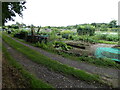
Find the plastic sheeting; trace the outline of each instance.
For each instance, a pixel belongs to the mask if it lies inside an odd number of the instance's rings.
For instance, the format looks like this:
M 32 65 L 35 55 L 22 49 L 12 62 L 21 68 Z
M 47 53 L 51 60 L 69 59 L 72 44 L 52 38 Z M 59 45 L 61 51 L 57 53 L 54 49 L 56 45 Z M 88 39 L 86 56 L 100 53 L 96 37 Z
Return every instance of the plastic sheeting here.
M 119 61 L 120 63 L 120 49 L 107 47 L 98 47 L 95 52 L 95 56 L 98 58 L 109 58 L 115 61 Z

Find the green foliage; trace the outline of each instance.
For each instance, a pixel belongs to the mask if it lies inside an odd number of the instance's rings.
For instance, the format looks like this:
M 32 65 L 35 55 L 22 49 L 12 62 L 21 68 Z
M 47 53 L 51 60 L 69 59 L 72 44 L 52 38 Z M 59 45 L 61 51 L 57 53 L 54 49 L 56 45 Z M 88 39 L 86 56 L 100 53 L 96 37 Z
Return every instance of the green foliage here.
M 19 1 L 21 2 L 2 2 L 2 24 L 4 27 L 4 23 L 8 21 L 12 21 L 10 20 L 14 21 L 14 18 L 12 18 L 17 16 L 14 14 L 17 14 L 22 17 L 22 11 L 27 8 L 23 5 L 27 2 L 23 1 Z
M 76 35 L 71 35 L 70 40 L 76 40 L 76 41 L 80 40 L 80 36 Z
M 81 25 L 77 27 L 78 36 L 79 35 L 86 35 L 93 36 L 95 32 L 95 27 L 91 25 L 87 24 L 89 25 Z
M 69 38 L 69 34 L 62 34 L 62 38 L 66 38 L 67 40 Z
M 120 67 L 120 65 L 114 61 L 110 59 L 106 58 L 97 58 L 89 56 L 85 57 L 87 56 L 77 56 L 74 54 L 67 53 L 63 52 L 58 52 L 58 54 L 64 57 L 68 58 L 72 60 L 75 60 L 84 62 L 92 64 L 97 66 L 109 68 L 114 68 L 119 69 Z
M 118 64 L 114 61 L 110 59 L 106 58 L 94 58 L 81 56 L 80 58 L 79 56 L 79 60 L 82 61 L 83 61 L 94 64 L 98 66 L 108 67 L 119 68 L 120 68 L 120 65 Z
M 22 39 L 26 39 L 24 38 L 28 35 L 28 31 L 24 30 L 19 31 L 17 32 L 18 33 L 14 32 L 14 37 L 21 38 Z
M 96 35 L 96 38 L 100 40 L 106 40 L 106 36 L 108 35 L 105 34 L 100 34 Z
M 91 43 L 97 43 L 97 41 L 95 39 L 91 38 L 86 38 L 85 41 Z
M 108 31 L 108 25 L 102 24 L 100 28 L 100 31 Z
M 20 33 L 23 34 L 28 34 L 28 31 L 24 30 L 21 30 Z
M 111 44 L 118 44 L 118 42 L 109 41 L 101 40 L 96 41 L 99 43 Z
M 42 31 L 38 33 L 41 35 L 50 35 L 50 32 L 46 32 Z
M 85 26 L 78 26 L 77 29 L 78 35 L 85 35 L 86 31 L 85 30 Z
M 97 38 L 95 39 L 101 40 L 112 41 L 116 42 L 120 40 L 119 39 L 118 35 L 108 34 L 99 34 L 95 36 Z
M 8 26 L 8 28 L 19 29 L 18 25 L 13 24 L 10 26 Z
M 43 41 L 42 43 L 38 42 L 33 46 L 39 47 L 44 49 L 48 49 L 49 48 Z
M 61 72 L 67 75 L 71 75 L 76 77 L 82 80 L 89 82 L 96 82 L 100 83 L 104 84 L 103 83 L 99 77 L 99 76 L 92 74 L 86 73 L 85 71 L 74 68 L 60 63 L 56 61 L 54 61 L 47 57 L 43 55 L 38 52 L 36 52 L 36 51 L 29 48 L 19 43 L 4 35 L 3 34 L 3 38 L 5 41 L 7 43 L 11 46 L 13 47 L 20 52 L 25 55 L 29 58 L 35 62 L 43 65 L 49 68 L 50 69 L 55 70 L 53 71 Z
M 69 39 L 71 35 L 74 35 L 74 32 L 69 30 L 63 30 L 65 31 L 61 31 L 62 38 L 64 38 Z
M 60 56 L 61 55 L 64 57 L 68 58 L 72 60 L 75 60 L 84 62 L 96 65 L 97 66 L 109 68 L 107 67 L 112 68 L 114 68 L 119 69 L 120 67 L 120 65 L 114 61 L 110 59 L 106 58 L 97 58 L 89 56 L 85 57 L 87 56 L 77 56 L 73 54 L 66 53 L 62 52 L 60 52 Z
M 55 41 L 54 43 L 54 47 L 57 48 L 67 51 L 67 50 L 72 49 L 72 47 L 67 45 L 66 43 L 58 41 Z
M 115 41 L 115 42 L 119 40 L 118 37 L 118 35 L 107 35 L 106 38 L 107 41 Z
M 120 28 L 109 28 L 111 32 L 112 31 L 115 32 L 119 32 Z
M 52 31 L 56 33 L 60 33 L 60 30 L 56 28 L 53 28 Z
M 79 40 L 86 42 L 92 43 L 96 43 L 97 41 L 98 40 L 94 39 L 94 37 L 83 35 L 79 36 L 78 35 Z
M 13 35 L 19 33 L 21 31 L 18 29 L 11 29 L 11 31 Z
M 57 37 L 57 29 L 53 29 L 50 33 L 50 40 L 55 40 Z
M 116 27 L 117 23 L 117 21 L 116 20 L 112 20 L 109 24 L 109 27 L 112 28 Z

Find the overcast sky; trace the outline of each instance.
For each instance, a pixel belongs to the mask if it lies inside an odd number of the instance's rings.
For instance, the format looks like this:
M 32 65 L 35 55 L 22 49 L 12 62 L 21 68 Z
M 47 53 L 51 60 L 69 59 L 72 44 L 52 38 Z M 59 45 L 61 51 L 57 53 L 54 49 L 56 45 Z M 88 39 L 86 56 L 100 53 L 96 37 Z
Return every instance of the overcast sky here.
M 39 26 L 37 25 L 46 26 L 63 26 L 79 24 L 88 23 L 92 23 L 94 22 L 99 23 L 103 23 L 103 22 L 107 23 L 114 19 L 117 20 L 118 20 L 118 3 L 120 0 L 25 0 L 27 1 L 26 5 L 27 9 L 23 11 L 23 19 L 18 16 L 15 18 L 15 22 L 9 22 L 5 25 L 11 24 L 17 22 L 24 23 L 28 25 L 35 24 L 33 25 Z

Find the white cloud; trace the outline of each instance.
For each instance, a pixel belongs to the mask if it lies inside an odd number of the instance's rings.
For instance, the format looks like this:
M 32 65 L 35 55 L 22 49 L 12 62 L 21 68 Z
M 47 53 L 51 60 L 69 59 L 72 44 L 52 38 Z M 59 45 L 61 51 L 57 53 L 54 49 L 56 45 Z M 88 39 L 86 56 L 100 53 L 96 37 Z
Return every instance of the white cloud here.
M 84 23 L 101 22 L 109 22 L 114 19 L 118 20 L 118 1 L 120 0 L 27 0 L 28 2 L 26 4 L 27 9 L 23 12 L 24 17 L 23 21 L 21 18 L 17 17 L 16 16 L 16 21 L 22 22 L 26 24 L 31 24 L 45 26 L 62 26 L 79 24 Z

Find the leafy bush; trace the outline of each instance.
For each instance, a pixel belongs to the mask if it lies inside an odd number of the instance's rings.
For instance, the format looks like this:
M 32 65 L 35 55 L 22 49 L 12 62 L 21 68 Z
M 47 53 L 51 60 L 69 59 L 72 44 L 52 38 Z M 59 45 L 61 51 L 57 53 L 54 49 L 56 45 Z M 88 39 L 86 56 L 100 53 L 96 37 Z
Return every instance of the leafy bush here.
M 34 45 L 37 47 L 43 48 L 44 49 L 48 49 L 48 47 L 45 43 L 41 42 L 43 43 L 38 42 Z
M 72 35 L 73 40 L 74 40 L 78 41 L 80 37 L 77 35 Z
M 69 38 L 71 40 L 77 40 L 75 41 L 79 40 L 79 36 L 77 35 L 70 35 Z
M 54 47 L 57 48 L 67 51 L 67 50 L 72 49 L 72 47 L 67 45 L 67 44 L 63 42 L 55 41 L 54 43 Z
M 69 34 L 62 34 L 62 38 L 66 38 L 67 40 L 69 38 Z
M 94 37 L 83 35 L 82 36 L 78 36 L 79 40 L 81 40 L 85 42 L 94 43 L 98 42 L 96 41 L 98 40 L 94 39 Z
M 100 40 L 105 40 L 107 35 L 108 34 L 99 34 L 95 36 Z
M 61 32 L 62 38 L 66 38 L 67 39 L 71 38 L 71 35 L 74 35 L 74 32 L 69 30 L 65 30 Z
M 98 42 L 96 40 L 91 38 L 87 38 L 87 42 L 94 43 Z
M 21 30 L 21 31 L 15 34 L 14 33 L 14 37 L 20 38 L 21 39 L 25 39 L 25 38 L 28 33 L 27 31 L 23 30 Z
M 21 31 L 18 29 L 11 29 L 12 35 L 19 33 Z
M 119 40 L 118 35 L 108 34 L 97 34 L 95 37 L 96 39 L 101 40 L 113 41 L 117 42 Z
M 22 34 L 24 34 L 29 33 L 25 30 L 21 30 L 20 33 Z
M 118 41 L 118 35 L 107 35 L 106 38 L 106 40 L 111 41 Z
M 81 25 L 77 27 L 78 36 L 79 35 L 86 35 L 93 36 L 95 32 L 95 27 L 92 25 L 86 24 L 88 25 Z
M 50 34 L 50 40 L 52 40 L 56 39 L 57 36 L 55 32 L 53 30 Z

